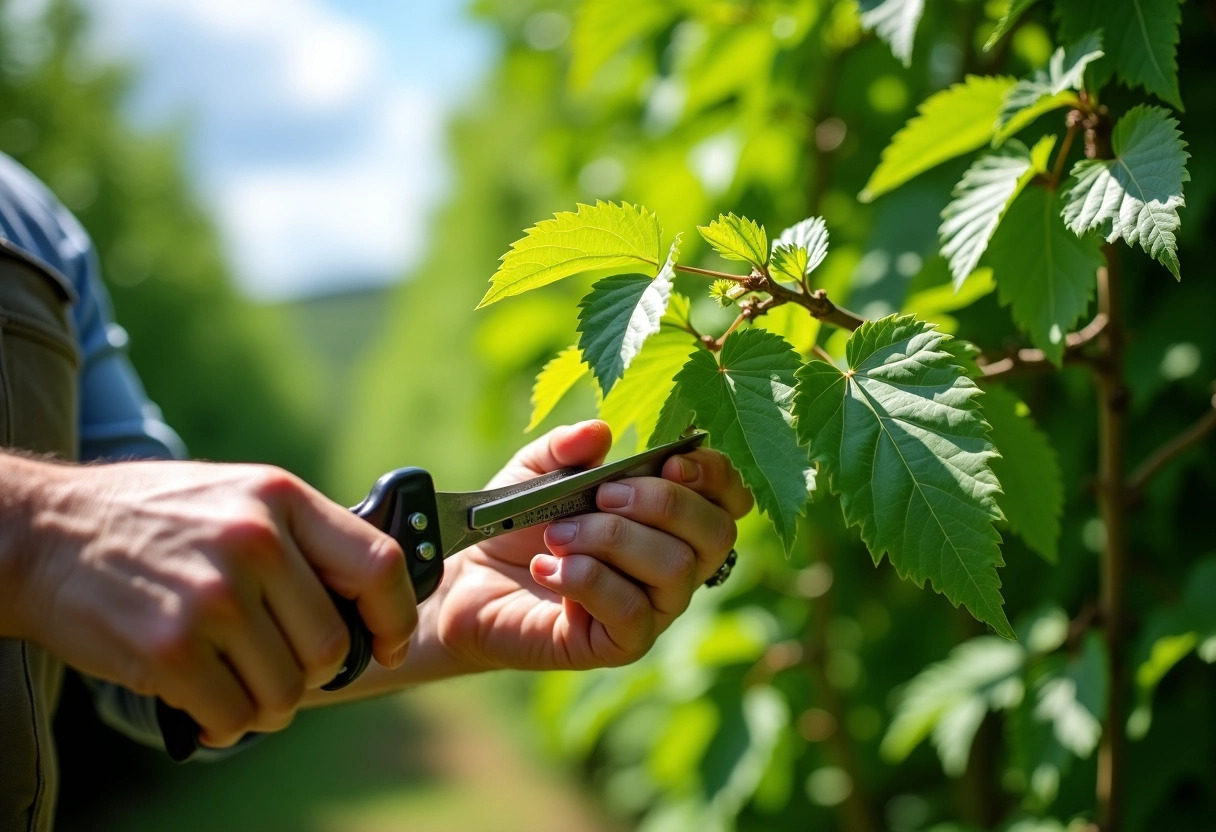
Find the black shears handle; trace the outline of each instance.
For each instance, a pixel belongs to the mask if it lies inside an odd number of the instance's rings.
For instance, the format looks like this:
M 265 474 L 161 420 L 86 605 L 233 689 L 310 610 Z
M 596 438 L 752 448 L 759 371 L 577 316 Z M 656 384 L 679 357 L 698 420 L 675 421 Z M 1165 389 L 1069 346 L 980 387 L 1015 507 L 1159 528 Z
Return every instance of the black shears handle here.
M 365 499 L 351 509 L 356 514 L 394 537 L 402 547 L 417 602 L 421 603 L 433 593 L 442 580 L 444 552 L 440 537 L 435 492 L 430 474 L 422 468 L 403 468 L 385 474 L 375 484 Z M 330 598 L 348 626 L 351 648 L 337 676 L 321 688 L 328 691 L 337 690 L 350 684 L 364 672 L 372 656 L 372 637 L 361 617 L 354 602 L 330 591 Z M 175 762 L 186 762 L 199 750 L 199 726 L 187 712 L 169 706 L 159 698 L 156 703 L 157 718 L 167 753 Z

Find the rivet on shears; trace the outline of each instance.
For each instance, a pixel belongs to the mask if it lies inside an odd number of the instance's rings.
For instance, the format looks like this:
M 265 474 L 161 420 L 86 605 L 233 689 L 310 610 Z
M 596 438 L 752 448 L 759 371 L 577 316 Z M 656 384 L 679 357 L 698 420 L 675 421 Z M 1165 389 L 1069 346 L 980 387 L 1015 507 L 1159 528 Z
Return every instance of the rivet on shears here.
M 437 551 L 433 543 L 428 541 L 424 541 L 416 547 L 416 553 L 419 559 L 423 561 L 429 561 L 435 558 Z
M 429 522 L 427 517 L 424 513 L 418 512 L 414 512 L 409 515 L 408 522 L 411 528 L 415 531 L 421 532 L 427 528 Z

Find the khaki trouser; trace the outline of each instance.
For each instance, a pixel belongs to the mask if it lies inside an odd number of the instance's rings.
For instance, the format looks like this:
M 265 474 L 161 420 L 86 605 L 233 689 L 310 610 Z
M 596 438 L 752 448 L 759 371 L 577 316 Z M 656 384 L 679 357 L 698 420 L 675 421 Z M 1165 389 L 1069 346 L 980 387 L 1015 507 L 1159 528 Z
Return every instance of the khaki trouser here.
M 77 378 L 79 359 L 68 318 L 71 291 L 63 279 L 4 244 L 0 244 L 0 447 L 18 448 L 73 460 L 77 454 Z M 56 757 L 51 734 L 52 717 L 62 678 L 62 664 L 32 643 L 0 638 L 0 831 L 43 832 L 52 828 L 57 785 Z

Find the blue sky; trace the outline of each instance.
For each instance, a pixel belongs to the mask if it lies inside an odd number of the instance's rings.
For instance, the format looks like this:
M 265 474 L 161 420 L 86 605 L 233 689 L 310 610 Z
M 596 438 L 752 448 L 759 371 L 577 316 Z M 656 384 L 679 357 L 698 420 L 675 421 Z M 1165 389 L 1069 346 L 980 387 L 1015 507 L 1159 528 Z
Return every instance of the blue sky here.
M 446 179 L 442 126 L 448 114 L 488 67 L 495 48 L 490 36 L 464 15 L 464 2 L 448 0 L 84 0 L 95 16 L 93 45 L 98 54 L 134 63 L 142 71 L 128 108 L 133 121 L 148 127 L 186 123 L 191 177 L 220 228 L 238 286 L 253 298 L 275 299 L 397 279 L 423 253 L 427 216 L 441 198 Z

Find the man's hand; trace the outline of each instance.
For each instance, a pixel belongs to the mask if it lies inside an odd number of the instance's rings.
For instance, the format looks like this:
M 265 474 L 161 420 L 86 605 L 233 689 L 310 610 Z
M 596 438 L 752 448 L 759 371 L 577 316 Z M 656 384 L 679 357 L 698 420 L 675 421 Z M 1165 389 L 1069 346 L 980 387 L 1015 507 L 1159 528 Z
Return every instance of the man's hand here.
M 401 665 L 417 620 L 414 599 L 400 546 L 391 538 L 282 470 L 265 466 L 170 462 L 144 462 L 80 467 L 52 465 L 3 456 L 0 477 L 21 484 L 21 501 L 5 507 L 24 512 L 23 532 L 10 539 L 19 554 L 13 621 L 14 635 L 34 641 L 81 671 L 160 698 L 190 713 L 203 729 L 202 742 L 219 747 L 230 745 L 248 731 L 277 731 L 290 722 L 306 689 L 319 687 L 334 678 L 350 646 L 347 631 L 324 588 L 354 600 L 373 637 L 373 656 L 386 668 Z
M 634 478 L 600 486 L 597 496 L 598 511 L 499 537 L 471 548 L 448 561 L 448 573 L 433 600 L 423 605 L 423 629 L 434 629 L 435 640 L 461 670 L 507 667 L 537 669 L 613 666 L 635 661 L 688 605 L 693 592 L 722 565 L 736 538 L 735 520 L 750 511 L 753 499 L 726 458 L 706 448 L 668 459 L 659 478 Z M 490 487 L 504 486 L 568 466 L 590 467 L 601 463 L 612 442 L 607 424 L 596 421 L 556 429 L 523 449 L 490 483 Z

